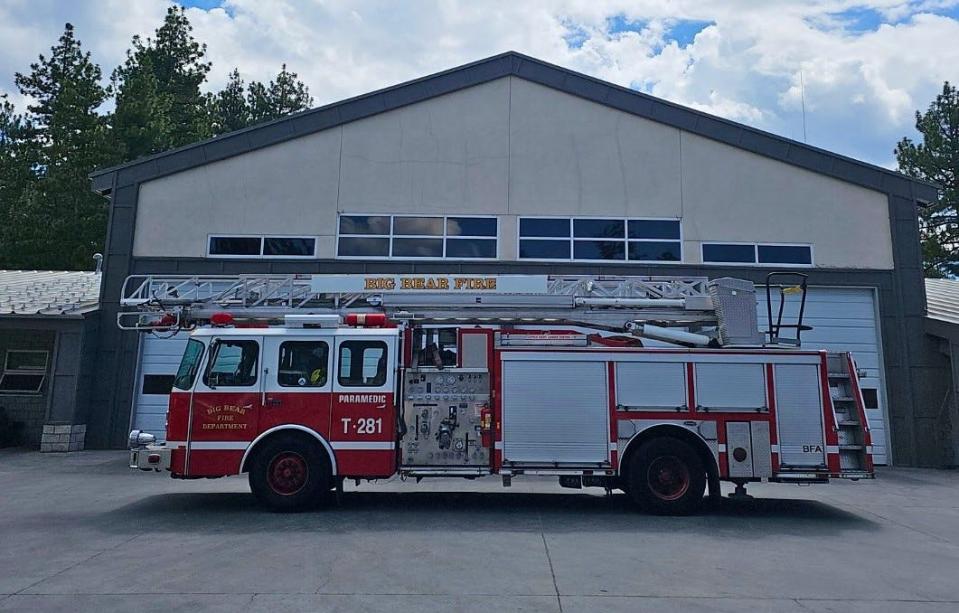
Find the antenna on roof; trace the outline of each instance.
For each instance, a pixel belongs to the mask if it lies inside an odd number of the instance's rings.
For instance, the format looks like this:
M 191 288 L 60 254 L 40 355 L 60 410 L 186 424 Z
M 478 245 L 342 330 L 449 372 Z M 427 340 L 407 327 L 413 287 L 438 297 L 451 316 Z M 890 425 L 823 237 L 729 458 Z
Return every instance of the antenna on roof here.
M 803 135 L 803 142 L 808 143 L 807 137 L 806 120 L 805 100 L 804 95 L 804 82 L 803 71 L 800 69 L 801 95 L 802 121 Z

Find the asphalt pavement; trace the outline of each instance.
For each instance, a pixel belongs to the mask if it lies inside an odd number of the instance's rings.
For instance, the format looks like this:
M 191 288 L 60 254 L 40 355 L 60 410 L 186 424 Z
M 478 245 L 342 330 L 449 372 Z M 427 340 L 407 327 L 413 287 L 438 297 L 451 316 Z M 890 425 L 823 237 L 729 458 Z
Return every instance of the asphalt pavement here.
M 882 469 L 877 480 L 809 486 L 766 484 L 749 487 L 753 500 L 725 501 L 693 517 L 654 517 L 636 512 L 622 494 L 607 496 L 601 489 L 568 490 L 545 478 L 516 479 L 505 489 L 498 479 L 398 481 L 351 485 L 331 508 L 300 514 L 274 514 L 260 509 L 251 497 L 245 477 L 183 482 L 164 475 L 128 471 L 124 452 L 52 454 L 0 450 L 0 611 L 380 611 L 399 612 L 518 611 L 621 611 L 950 612 L 959 611 L 959 471 Z

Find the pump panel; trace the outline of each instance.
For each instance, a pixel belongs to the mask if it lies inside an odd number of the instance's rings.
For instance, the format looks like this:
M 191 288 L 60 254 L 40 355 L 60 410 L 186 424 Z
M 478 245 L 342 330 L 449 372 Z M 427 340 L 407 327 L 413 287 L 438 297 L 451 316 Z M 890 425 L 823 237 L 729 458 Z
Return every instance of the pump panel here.
M 461 368 L 422 368 L 408 370 L 404 376 L 403 419 L 407 430 L 401 441 L 403 467 L 489 467 L 489 449 L 482 444 L 484 409 L 488 408 L 490 396 L 490 378 L 486 369 Z

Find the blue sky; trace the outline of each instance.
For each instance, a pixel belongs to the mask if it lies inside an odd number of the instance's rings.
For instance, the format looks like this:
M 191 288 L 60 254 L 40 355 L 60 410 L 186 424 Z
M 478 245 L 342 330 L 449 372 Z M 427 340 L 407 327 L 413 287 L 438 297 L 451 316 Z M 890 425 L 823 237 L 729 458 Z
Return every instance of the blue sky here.
M 512 49 L 613 82 L 794 139 L 803 139 L 802 101 L 804 96 L 808 143 L 884 166 L 894 166 L 893 149 L 900 137 L 913 134 L 913 113 L 929 104 L 946 79 L 959 83 L 959 0 L 525 0 L 460 0 L 422 0 L 406 3 L 384 0 L 185 0 L 196 37 L 208 45 L 208 59 L 214 62 L 207 89 L 218 89 L 234 66 L 248 79 L 269 79 L 284 62 L 308 84 L 317 104 L 334 101 Z M 120 62 L 133 34 L 149 35 L 161 20 L 170 0 L 5 0 L 0 3 L 0 88 L 21 108 L 25 105 L 13 84 L 13 72 L 23 71 L 56 40 L 68 20 L 107 74 Z

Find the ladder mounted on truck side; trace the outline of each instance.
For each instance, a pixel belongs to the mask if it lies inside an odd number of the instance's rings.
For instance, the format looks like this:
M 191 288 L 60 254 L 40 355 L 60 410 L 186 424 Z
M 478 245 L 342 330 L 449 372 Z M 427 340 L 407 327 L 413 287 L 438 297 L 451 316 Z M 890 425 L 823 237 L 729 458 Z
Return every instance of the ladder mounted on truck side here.
M 756 315 L 756 290 L 752 282 L 729 278 L 590 275 L 321 275 L 138 275 L 127 277 L 122 287 L 117 323 L 121 329 L 141 331 L 187 329 L 208 321 L 215 312 L 228 311 L 235 319 L 281 322 L 287 314 L 383 313 L 393 321 L 415 324 L 458 323 L 573 325 L 622 332 L 691 345 L 734 346 L 763 346 Z

